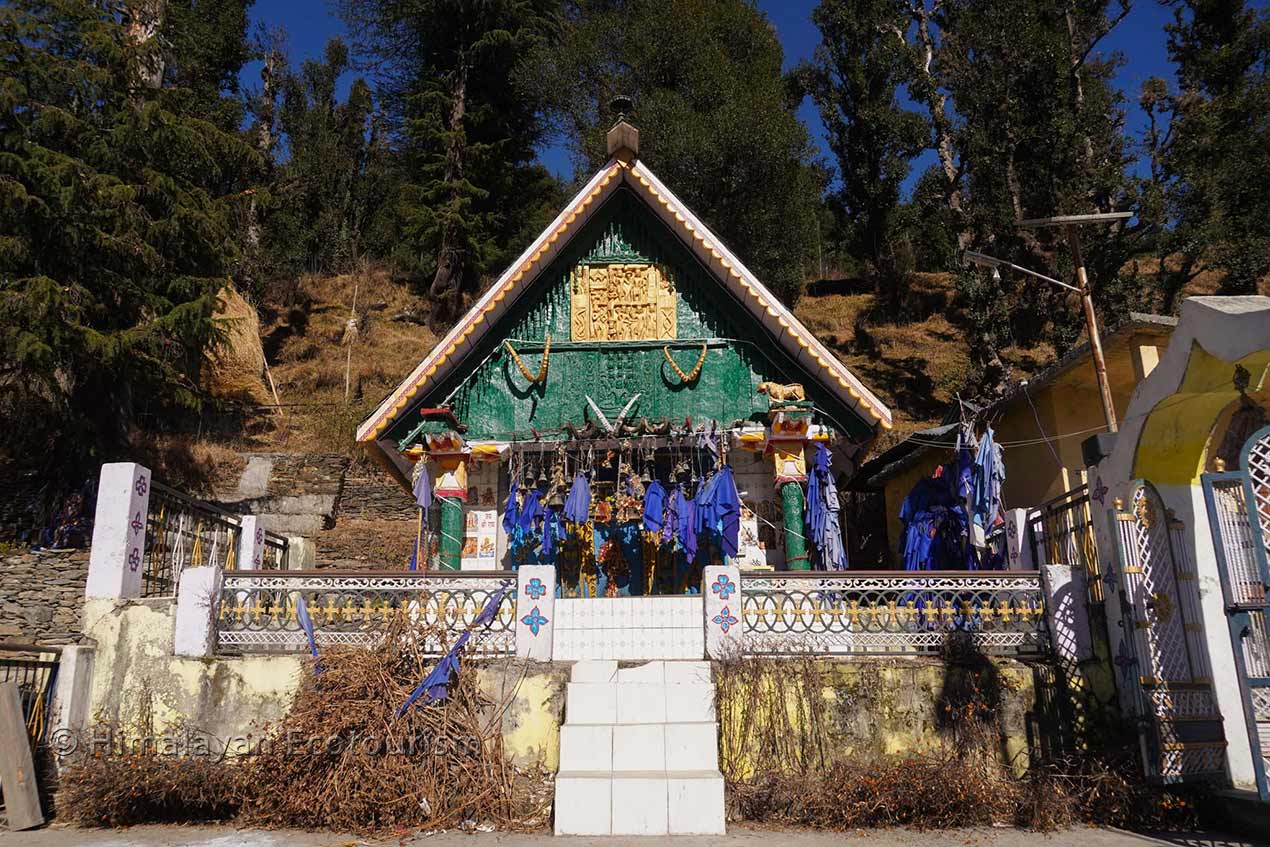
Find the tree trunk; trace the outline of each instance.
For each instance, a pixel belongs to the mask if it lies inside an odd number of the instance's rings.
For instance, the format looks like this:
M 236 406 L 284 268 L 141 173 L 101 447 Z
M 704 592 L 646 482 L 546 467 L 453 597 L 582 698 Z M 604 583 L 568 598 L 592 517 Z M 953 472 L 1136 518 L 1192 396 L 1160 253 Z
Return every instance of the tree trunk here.
M 958 252 L 968 248 L 971 238 L 962 201 L 961 174 L 956 162 L 952 134 L 953 128 L 946 112 L 946 96 L 941 89 L 932 69 L 935 51 L 934 37 L 930 27 L 930 18 L 938 9 L 943 0 L 937 0 L 929 10 L 925 6 L 925 0 L 915 0 L 910 6 L 910 14 L 917 25 L 917 33 L 923 55 L 921 69 L 927 84 L 927 95 L 924 99 L 929 112 L 935 139 L 935 148 L 944 178 L 944 194 L 946 205 L 953 212 L 957 222 L 956 236 Z
M 1078 172 L 1087 178 L 1092 174 L 1094 156 L 1091 137 L 1085 130 L 1083 122 L 1084 102 L 1083 82 L 1081 71 L 1087 51 L 1084 37 L 1078 31 L 1073 1 L 1068 0 L 1064 11 L 1068 35 L 1069 57 L 1068 83 L 1069 93 L 1069 106 L 1078 136 Z
M 465 57 L 461 57 L 457 68 L 448 127 L 450 138 L 447 151 L 444 179 L 449 189 L 451 202 L 458 201 L 460 190 L 456 185 L 463 177 L 464 167 L 465 139 L 463 124 L 466 107 L 466 89 L 468 68 Z M 443 224 L 437 259 L 437 268 L 429 290 L 429 295 L 435 298 L 455 288 L 459 272 L 458 247 L 455 243 L 456 234 L 452 214 L 447 214 Z
M 146 55 L 142 49 L 155 37 L 161 28 L 166 8 L 166 0 L 134 0 L 124 7 L 123 16 L 125 36 L 141 54 L 136 71 L 137 79 L 141 87 L 152 90 L 161 88 L 165 65 L 161 52 L 153 50 Z

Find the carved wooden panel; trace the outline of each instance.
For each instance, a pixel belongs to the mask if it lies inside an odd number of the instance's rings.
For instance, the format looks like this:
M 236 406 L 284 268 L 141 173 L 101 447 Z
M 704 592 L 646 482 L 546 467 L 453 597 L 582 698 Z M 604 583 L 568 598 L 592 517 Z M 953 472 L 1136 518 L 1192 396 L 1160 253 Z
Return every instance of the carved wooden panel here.
M 573 341 L 615 341 L 676 339 L 676 296 L 673 283 L 663 268 L 655 264 L 632 264 L 578 265 L 572 270 L 570 282 L 571 296 L 571 337 Z

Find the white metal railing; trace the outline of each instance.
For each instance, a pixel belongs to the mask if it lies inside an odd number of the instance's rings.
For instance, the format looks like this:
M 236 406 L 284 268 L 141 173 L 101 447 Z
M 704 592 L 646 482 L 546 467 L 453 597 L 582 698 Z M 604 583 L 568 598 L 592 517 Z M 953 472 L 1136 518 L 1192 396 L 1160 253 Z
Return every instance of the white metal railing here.
M 1048 648 L 1041 578 L 1036 571 L 974 572 L 926 572 L 864 571 L 838 574 L 743 572 L 741 582 L 742 649 L 749 654 L 785 654 L 805 652 L 912 654 L 938 653 L 952 640 L 960 640 L 987 654 L 1037 654 Z
M 426 635 L 422 648 L 428 654 L 443 652 L 458 634 L 469 628 L 494 593 L 510 579 L 493 621 L 474 632 L 468 649 L 487 654 L 512 653 L 515 647 L 515 574 L 510 572 L 455 572 L 451 574 L 423 573 L 323 571 L 233 571 L 224 573 L 216 614 L 217 650 L 233 652 L 295 652 L 307 649 L 308 639 L 299 619 L 298 602 L 301 596 L 314 629 L 316 645 L 374 646 L 388 629 L 403 618 L 410 624 L 418 624 Z

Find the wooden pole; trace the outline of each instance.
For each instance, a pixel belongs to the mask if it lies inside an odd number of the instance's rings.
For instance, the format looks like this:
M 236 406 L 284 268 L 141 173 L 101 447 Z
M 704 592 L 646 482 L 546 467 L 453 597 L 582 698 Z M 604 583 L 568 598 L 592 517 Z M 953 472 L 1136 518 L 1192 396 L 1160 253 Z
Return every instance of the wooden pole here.
M 1065 228 L 1068 242 L 1076 269 L 1076 275 L 1089 335 L 1093 362 L 1108 431 L 1114 433 L 1118 431 L 1118 424 L 1106 369 L 1106 364 L 1086 271 L 1083 262 L 1077 225 L 1069 223 Z
M 31 829 L 44 823 L 38 792 L 38 788 L 29 737 L 23 716 L 20 693 L 17 682 L 0 683 L 0 789 L 3 793 L 8 828 L 13 831 Z

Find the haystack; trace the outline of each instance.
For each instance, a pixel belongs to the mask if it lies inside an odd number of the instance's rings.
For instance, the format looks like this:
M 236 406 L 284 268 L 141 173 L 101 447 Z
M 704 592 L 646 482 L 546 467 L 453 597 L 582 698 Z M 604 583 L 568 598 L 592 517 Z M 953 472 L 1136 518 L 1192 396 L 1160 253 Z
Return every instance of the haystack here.
M 265 358 L 260 336 L 259 320 L 255 309 L 232 287 L 227 286 L 218 294 L 219 307 L 214 317 L 218 322 L 224 334 L 223 342 L 206 352 L 201 386 L 214 398 L 253 404 L 270 404 L 272 400 L 264 381 Z

